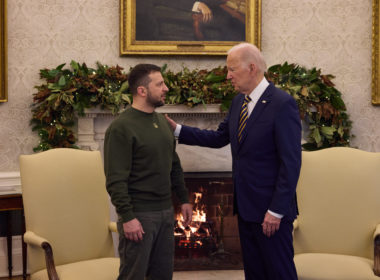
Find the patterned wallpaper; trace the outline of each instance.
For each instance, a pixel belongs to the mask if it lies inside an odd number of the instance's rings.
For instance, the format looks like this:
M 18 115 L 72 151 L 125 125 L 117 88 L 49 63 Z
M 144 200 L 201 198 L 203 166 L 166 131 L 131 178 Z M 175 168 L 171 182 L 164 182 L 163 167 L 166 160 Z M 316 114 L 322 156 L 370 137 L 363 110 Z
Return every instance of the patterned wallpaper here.
M 29 125 L 30 115 L 30 106 L 35 85 L 40 83 L 38 70 L 45 67 L 54 67 L 62 63 L 70 63 L 71 59 L 94 66 L 97 61 L 110 65 L 118 64 L 127 68 L 141 62 L 149 62 L 161 65 L 167 62 L 171 70 L 179 70 L 183 65 L 193 68 L 209 68 L 224 64 L 224 58 L 206 57 L 119 57 L 119 0 L 64 0 L 10 0 L 8 4 L 8 24 L 9 102 L 0 105 L 0 171 L 18 171 L 18 155 L 31 153 L 38 140 Z M 380 152 L 380 107 L 373 107 L 370 102 L 371 88 L 371 0 L 280 0 L 262 0 L 262 48 L 269 66 L 286 61 L 298 63 L 305 66 L 321 68 L 323 73 L 336 75 L 335 84 L 342 93 L 353 122 L 353 131 L 356 136 L 352 144 L 364 150 Z

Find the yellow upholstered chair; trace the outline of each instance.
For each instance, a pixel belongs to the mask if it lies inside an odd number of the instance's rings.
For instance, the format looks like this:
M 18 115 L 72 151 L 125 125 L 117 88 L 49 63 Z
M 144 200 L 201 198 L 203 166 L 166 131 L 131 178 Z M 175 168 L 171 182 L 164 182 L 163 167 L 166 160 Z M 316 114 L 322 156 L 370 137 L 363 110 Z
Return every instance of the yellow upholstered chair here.
M 303 152 L 301 173 L 297 189 L 299 211 L 300 213 L 296 222 L 298 224 L 294 232 L 295 261 L 298 274 L 300 280 L 328 280 L 332 279 L 349 280 L 379 280 L 380 270 L 380 153 L 373 153 L 362 151 L 357 149 L 340 147 L 311 152 Z
M 114 248 L 110 229 L 116 231 L 116 223 L 110 223 L 109 200 L 105 187 L 105 180 L 101 156 L 98 151 L 94 152 L 71 149 L 55 149 L 37 154 L 20 156 L 20 168 L 23 200 L 25 213 L 26 231 L 24 239 L 28 246 L 28 264 L 32 280 L 58 279 L 65 280 L 116 280 L 118 273 L 119 259 L 114 257 Z

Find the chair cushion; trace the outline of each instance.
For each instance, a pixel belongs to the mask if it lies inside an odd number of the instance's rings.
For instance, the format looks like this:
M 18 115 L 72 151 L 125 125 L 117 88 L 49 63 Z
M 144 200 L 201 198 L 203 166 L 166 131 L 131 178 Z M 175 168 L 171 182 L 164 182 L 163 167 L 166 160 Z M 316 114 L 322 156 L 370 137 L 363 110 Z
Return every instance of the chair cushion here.
M 58 266 L 56 268 L 60 280 L 113 280 L 117 279 L 119 270 L 119 265 L 120 263 L 119 258 L 103 258 L 97 259 L 84 261 Z M 31 275 L 31 280 L 49 280 L 48 277 L 47 270 L 45 269 L 37 272 Z
M 373 262 L 372 260 L 360 257 L 334 254 L 310 253 L 296 254 L 294 258 L 299 280 L 330 280 L 334 279 L 345 280 L 379 280 L 380 278 L 374 275 L 373 268 Z

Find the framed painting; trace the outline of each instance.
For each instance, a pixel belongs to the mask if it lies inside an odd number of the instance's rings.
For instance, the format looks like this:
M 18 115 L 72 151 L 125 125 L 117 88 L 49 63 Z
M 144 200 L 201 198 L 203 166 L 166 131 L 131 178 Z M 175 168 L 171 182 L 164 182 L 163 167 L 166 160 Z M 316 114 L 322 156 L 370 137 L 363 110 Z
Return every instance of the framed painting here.
M 7 5 L 6 0 L 0 0 L 0 102 L 6 102 L 7 100 L 7 29 L 6 22 L 7 24 L 6 9 Z
M 190 0 L 120 0 L 120 55 L 225 55 L 228 49 L 240 42 L 247 42 L 252 43 L 261 48 L 261 0 L 204 0 L 200 1 Z
M 373 10 L 372 23 L 372 105 L 380 105 L 380 81 L 379 77 L 380 73 L 380 61 L 379 57 L 380 49 L 379 24 L 380 24 L 379 19 L 379 14 L 380 6 L 379 4 L 380 0 L 373 0 L 372 5 Z

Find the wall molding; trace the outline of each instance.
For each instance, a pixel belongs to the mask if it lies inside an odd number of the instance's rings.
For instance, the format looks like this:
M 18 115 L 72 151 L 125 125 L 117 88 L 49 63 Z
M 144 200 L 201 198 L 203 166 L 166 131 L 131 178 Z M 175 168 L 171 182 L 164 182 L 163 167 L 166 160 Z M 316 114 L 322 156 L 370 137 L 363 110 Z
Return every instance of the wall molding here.
M 16 171 L 14 172 L 0 172 L 0 195 L 2 194 L 21 193 L 21 185 L 20 172 Z

